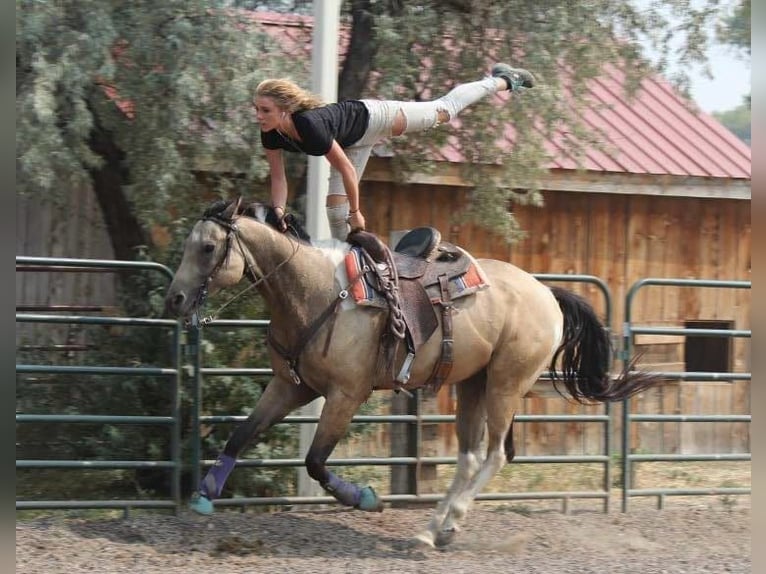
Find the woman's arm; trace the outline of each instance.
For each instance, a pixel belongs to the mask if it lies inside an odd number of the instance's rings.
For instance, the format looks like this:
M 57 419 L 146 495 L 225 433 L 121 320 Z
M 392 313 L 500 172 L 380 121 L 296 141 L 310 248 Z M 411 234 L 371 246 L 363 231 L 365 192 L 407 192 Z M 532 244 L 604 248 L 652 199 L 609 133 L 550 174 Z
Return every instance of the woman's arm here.
M 266 149 L 265 154 L 270 171 L 271 189 L 271 197 L 272 205 L 275 210 L 282 210 L 276 213 L 280 219 L 280 223 L 283 227 L 282 231 L 286 231 L 286 226 L 282 220 L 286 212 L 286 204 L 288 196 L 288 191 L 287 182 L 282 154 L 282 151 L 278 149 Z
M 332 167 L 338 171 L 341 175 L 349 204 L 349 223 L 352 229 L 357 228 L 365 229 L 365 221 L 360 209 L 360 197 L 358 183 L 359 176 L 356 172 L 356 170 L 337 141 L 334 140 L 329 152 L 325 155 Z

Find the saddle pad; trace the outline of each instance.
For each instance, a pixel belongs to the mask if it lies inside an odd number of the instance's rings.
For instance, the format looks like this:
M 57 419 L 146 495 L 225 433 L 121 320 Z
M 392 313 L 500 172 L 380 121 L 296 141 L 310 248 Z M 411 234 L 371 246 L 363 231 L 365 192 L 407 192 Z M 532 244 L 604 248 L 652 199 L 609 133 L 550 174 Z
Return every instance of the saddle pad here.
M 469 258 L 470 264 L 467 270 L 464 274 L 451 278 L 448 284 L 449 294 L 452 300 L 462 297 L 468 296 L 482 289 L 489 287 L 489 281 L 484 272 L 475 258 L 465 251 L 461 249 L 465 255 Z M 432 303 L 437 303 L 441 301 L 441 293 L 438 284 L 426 287 L 426 290 Z
M 352 247 L 345 256 L 344 261 L 345 268 L 348 281 L 353 282 L 349 289 L 352 298 L 357 304 L 361 305 L 381 308 L 386 309 L 388 305 L 384 297 L 375 291 L 364 276 L 358 280 L 354 280 L 364 273 L 364 268 L 365 264 L 360 247 Z
M 473 294 L 477 291 L 489 286 L 489 282 L 477 261 L 466 252 L 471 261 L 470 266 L 465 274 L 452 278 L 449 282 L 450 299 L 455 299 Z M 385 298 L 375 291 L 366 278 L 363 277 L 359 280 L 354 282 L 349 290 L 354 301 L 360 305 L 382 308 L 388 308 Z M 346 255 L 344 260 L 345 268 L 349 281 L 352 281 L 363 272 L 364 262 L 360 248 L 352 247 Z M 441 295 L 438 285 L 427 288 L 428 296 L 432 303 L 437 303 L 441 301 Z

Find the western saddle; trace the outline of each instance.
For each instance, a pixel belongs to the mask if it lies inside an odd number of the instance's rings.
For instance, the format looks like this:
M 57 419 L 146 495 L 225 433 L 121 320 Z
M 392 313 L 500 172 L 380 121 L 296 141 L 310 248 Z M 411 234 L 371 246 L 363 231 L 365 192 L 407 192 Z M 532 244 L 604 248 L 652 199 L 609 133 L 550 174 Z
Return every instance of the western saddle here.
M 365 277 L 375 290 L 383 291 L 389 307 L 389 327 L 397 317 L 403 319 L 405 329 L 391 329 L 396 338 L 405 340 L 407 347 L 407 355 L 395 379 L 403 390 L 410 377 L 412 364 L 416 353 L 435 331 L 439 324 L 435 308 L 438 304 L 441 311 L 442 335 L 441 354 L 426 384 L 436 393 L 450 373 L 453 363 L 453 341 L 452 316 L 453 304 L 449 286 L 450 281 L 465 274 L 473 261 L 460 249 L 448 242 L 442 241 L 440 231 L 431 227 L 417 227 L 404 234 L 392 251 L 374 234 L 360 230 L 353 230 L 346 239 L 349 243 L 362 249 L 364 255 L 373 261 L 368 267 L 375 277 Z

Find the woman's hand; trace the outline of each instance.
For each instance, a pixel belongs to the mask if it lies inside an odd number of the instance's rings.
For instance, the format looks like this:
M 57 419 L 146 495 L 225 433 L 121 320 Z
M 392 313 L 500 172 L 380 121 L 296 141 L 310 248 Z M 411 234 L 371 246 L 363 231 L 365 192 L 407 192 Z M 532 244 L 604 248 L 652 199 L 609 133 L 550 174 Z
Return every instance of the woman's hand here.
M 279 231 L 283 232 L 283 233 L 287 231 L 287 225 L 285 221 L 285 217 L 286 213 L 285 208 L 281 206 L 274 206 L 274 212 L 278 219 L 278 227 Z
M 347 220 L 350 226 L 352 231 L 356 229 L 364 230 L 366 224 L 365 219 L 360 210 L 358 209 L 355 211 L 349 211 L 349 216 Z

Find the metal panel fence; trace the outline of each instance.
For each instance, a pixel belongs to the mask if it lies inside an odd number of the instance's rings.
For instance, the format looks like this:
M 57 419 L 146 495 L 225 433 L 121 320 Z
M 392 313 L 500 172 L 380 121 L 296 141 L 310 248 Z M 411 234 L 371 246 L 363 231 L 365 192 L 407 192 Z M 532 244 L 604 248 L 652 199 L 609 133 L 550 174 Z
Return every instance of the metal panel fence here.
M 481 493 L 476 500 L 493 500 L 497 501 L 547 499 L 560 500 L 564 511 L 568 509 L 569 501 L 575 499 L 602 499 L 605 513 L 609 510 L 612 469 L 612 429 L 613 419 L 610 405 L 606 404 L 602 415 L 517 415 L 515 421 L 522 424 L 529 422 L 564 423 L 578 422 L 599 423 L 603 426 L 603 451 L 598 455 L 516 456 L 513 463 L 597 463 L 603 465 L 602 489 L 589 491 L 524 492 L 508 493 Z M 205 377 L 224 376 L 271 376 L 271 369 L 204 368 L 201 351 L 192 351 L 195 361 L 195 373 L 194 390 L 196 419 L 193 423 L 192 480 L 193 485 L 199 483 L 202 468 L 213 464 L 215 460 L 200 460 L 200 443 L 199 430 L 201 426 L 217 423 L 237 423 L 245 420 L 246 416 L 198 416 L 203 409 L 201 402 L 201 390 Z M 407 456 L 401 457 L 332 458 L 326 463 L 330 466 L 386 466 L 455 465 L 458 457 L 444 457 L 422 456 L 416 448 Z M 241 497 L 216 500 L 216 506 L 255 506 L 325 504 L 335 502 L 334 498 L 327 496 L 282 496 L 278 497 Z M 454 423 L 456 416 L 412 413 L 405 415 L 356 415 L 351 424 L 366 423 L 388 424 L 403 423 L 419 426 L 424 424 L 441 422 Z M 592 284 L 604 298 L 606 325 L 610 323 L 612 306 L 609 289 L 601 279 L 590 275 L 538 274 L 537 278 L 545 282 L 562 282 Z M 253 468 L 300 467 L 305 463 L 302 458 L 279 459 L 237 460 L 237 466 Z M 385 494 L 380 497 L 385 502 L 429 502 L 440 499 L 444 494 L 425 494 L 417 492 L 402 494 Z M 267 328 L 268 320 L 218 320 L 205 326 L 207 328 Z M 317 416 L 287 416 L 281 424 L 311 424 L 319 421 Z M 188 341 L 199 349 L 201 341 L 191 335 Z M 418 401 L 422 394 L 417 390 Z M 204 338 L 204 330 L 198 333 Z
M 17 364 L 16 373 L 83 374 L 103 374 L 116 376 L 150 375 L 169 379 L 170 414 L 157 417 L 17 413 L 17 424 L 53 422 L 73 423 L 161 425 L 169 428 L 171 435 L 171 452 L 168 460 L 156 461 L 139 460 L 119 461 L 16 460 L 17 468 L 168 468 L 172 473 L 170 498 L 165 500 L 17 500 L 16 509 L 81 508 L 132 508 L 149 507 L 180 508 L 181 436 L 180 390 L 184 371 L 189 373 L 192 404 L 189 445 L 192 484 L 198 484 L 202 470 L 215 461 L 202 459 L 200 429 L 203 424 L 241 422 L 245 416 L 203 416 L 202 387 L 205 379 L 218 376 L 272 376 L 270 368 L 205 368 L 202 347 L 205 332 L 193 329 L 186 332 L 180 322 L 161 319 L 16 313 L 16 322 L 101 324 L 173 329 L 174 364 L 168 368 L 42 365 Z M 501 501 L 540 499 L 560 500 L 564 512 L 572 499 L 601 499 L 605 511 L 609 511 L 613 466 L 612 436 L 616 417 L 607 403 L 600 414 L 566 415 L 518 415 L 516 421 L 520 423 L 538 422 L 555 423 L 599 423 L 603 430 L 603 449 L 600 454 L 580 456 L 558 455 L 515 457 L 514 463 L 597 463 L 603 465 L 602 488 L 597 490 L 544 492 L 482 493 L 476 499 Z M 627 512 L 629 496 L 663 496 L 678 494 L 749 494 L 750 489 L 683 490 L 632 490 L 630 482 L 631 463 L 644 460 L 750 460 L 750 454 L 692 455 L 649 455 L 630 453 L 630 422 L 649 421 L 715 421 L 750 422 L 750 415 L 651 415 L 630 413 L 630 403 L 626 400 L 623 411 L 623 510 Z M 152 270 L 172 279 L 172 272 L 162 265 L 119 261 L 17 257 L 17 271 L 88 271 Z M 637 326 L 630 323 L 630 308 L 635 292 L 644 285 L 668 284 L 701 287 L 750 288 L 750 282 L 734 282 L 648 279 L 633 285 L 626 299 L 626 321 L 623 337 L 625 355 L 631 355 L 633 335 L 674 332 L 709 334 L 708 330 L 673 330 Z M 332 458 L 327 463 L 332 466 L 455 465 L 456 457 L 421 456 L 417 449 L 404 457 Z M 330 496 L 276 496 L 272 497 L 241 497 L 216 501 L 219 506 L 260 506 L 335 503 Z M 357 415 L 351 423 L 400 424 L 421 425 L 433 423 L 454 423 L 454 415 L 423 414 L 419 412 L 403 415 Z M 612 302 L 608 287 L 600 278 L 587 275 L 537 274 L 537 278 L 545 282 L 576 282 L 595 286 L 603 298 L 607 325 L 611 324 Z M 299 467 L 305 463 L 301 458 L 238 460 L 237 466 L 250 468 Z M 416 493 L 382 495 L 385 502 L 433 502 L 444 495 Z M 267 328 L 268 320 L 218 320 L 206 328 Z M 747 373 L 662 373 L 669 378 L 751 378 Z M 315 424 L 319 418 L 311 416 L 288 416 L 281 424 Z M 716 331 L 715 336 L 750 337 L 750 331 Z
M 682 414 L 641 414 L 631 413 L 629 399 L 624 401 L 622 453 L 623 467 L 622 496 L 622 511 L 628 512 L 630 497 L 657 496 L 658 507 L 662 507 L 666 496 L 695 495 L 739 495 L 752 493 L 750 488 L 722 487 L 711 489 L 671 489 L 667 488 L 637 489 L 632 486 L 632 467 L 635 462 L 658 461 L 751 461 L 751 453 L 720 453 L 687 455 L 659 453 L 649 454 L 632 452 L 630 429 L 633 422 L 678 422 L 682 423 L 699 422 L 751 422 L 751 415 L 720 414 L 712 415 Z M 643 326 L 632 323 L 632 312 L 637 293 L 646 286 L 670 286 L 696 288 L 751 289 L 751 281 L 731 281 L 687 279 L 647 278 L 635 282 L 626 294 L 623 354 L 625 358 L 632 356 L 635 335 L 702 335 L 712 337 L 751 337 L 751 330 L 676 328 Z M 658 372 L 666 380 L 716 381 L 721 380 L 751 380 L 751 373 L 737 372 Z
M 170 495 L 168 499 L 94 500 L 16 500 L 16 509 L 91 508 L 178 508 L 181 503 L 180 489 L 181 461 L 181 428 L 180 395 L 181 383 L 180 352 L 182 326 L 179 321 L 163 319 L 95 316 L 57 315 L 38 313 L 16 313 L 16 323 L 95 325 L 150 328 L 170 328 L 173 332 L 173 356 L 176 364 L 171 367 L 140 367 L 84 366 L 41 364 L 16 364 L 16 374 L 85 375 L 107 375 L 117 377 L 127 377 L 139 375 L 168 379 L 168 397 L 169 411 L 167 416 L 112 416 L 50 413 L 46 414 L 16 413 L 16 424 L 62 423 L 69 424 L 101 424 L 158 426 L 167 428 L 170 435 L 170 452 L 167 460 L 16 460 L 16 468 L 73 469 L 135 469 L 146 468 L 167 469 L 172 473 Z M 171 280 L 173 274 L 167 267 L 151 262 L 140 262 L 30 257 L 16 256 L 17 272 L 93 272 L 146 271 L 157 272 Z M 56 305 L 55 311 L 69 311 L 66 305 Z

